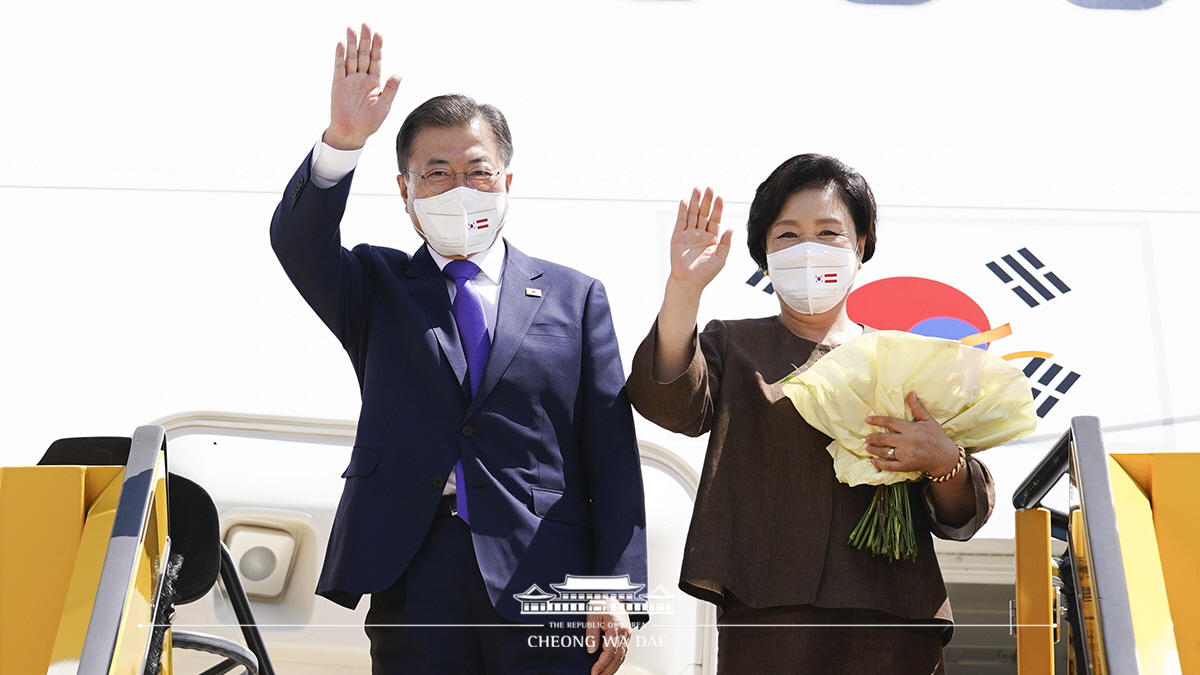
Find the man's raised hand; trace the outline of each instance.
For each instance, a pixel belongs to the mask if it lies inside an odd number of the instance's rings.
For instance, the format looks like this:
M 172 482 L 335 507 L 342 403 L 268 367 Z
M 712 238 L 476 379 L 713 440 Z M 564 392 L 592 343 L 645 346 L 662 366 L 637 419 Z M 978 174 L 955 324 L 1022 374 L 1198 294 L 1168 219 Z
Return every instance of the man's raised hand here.
M 347 28 L 346 42 L 337 44 L 331 98 L 331 121 L 321 140 L 335 148 L 345 150 L 362 148 L 369 136 L 379 129 L 389 112 L 401 79 L 399 75 L 391 75 L 381 88 L 381 59 L 383 40 L 380 34 L 373 34 L 365 22 L 357 39 L 353 29 Z

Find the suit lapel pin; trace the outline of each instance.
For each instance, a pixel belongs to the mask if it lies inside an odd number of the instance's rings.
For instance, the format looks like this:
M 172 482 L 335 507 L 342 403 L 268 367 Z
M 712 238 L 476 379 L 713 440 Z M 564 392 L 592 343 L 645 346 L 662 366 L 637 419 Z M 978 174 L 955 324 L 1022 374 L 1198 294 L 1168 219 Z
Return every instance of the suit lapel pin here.
M 542 294 L 542 289 L 537 288 L 527 287 L 525 290 L 525 295 L 528 297 L 532 297 L 541 298 L 543 293 Z

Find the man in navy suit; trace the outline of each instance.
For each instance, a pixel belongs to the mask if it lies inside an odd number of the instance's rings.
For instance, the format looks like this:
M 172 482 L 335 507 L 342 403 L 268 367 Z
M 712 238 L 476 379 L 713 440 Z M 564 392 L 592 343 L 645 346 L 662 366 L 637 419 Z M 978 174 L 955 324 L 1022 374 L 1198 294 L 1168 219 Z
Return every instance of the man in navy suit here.
M 337 47 L 330 125 L 290 182 L 271 224 L 272 245 L 289 278 L 351 356 L 363 398 L 356 439 L 317 592 L 349 608 L 371 594 L 367 624 L 375 673 L 571 672 L 614 673 L 623 661 L 631 624 L 622 603 L 610 597 L 593 607 L 585 629 L 522 628 L 538 617 L 522 615 L 516 594 L 565 582 L 566 575 L 621 578 L 646 588 L 645 501 L 633 422 L 605 291 L 599 281 L 563 266 L 526 256 L 497 234 L 505 225 L 512 147 L 507 124 L 498 110 L 458 95 L 435 97 L 410 113 L 397 136 L 400 193 L 414 226 L 426 243 L 413 254 L 364 244 L 347 251 L 340 244 L 339 227 L 359 150 L 385 120 L 400 82 L 396 75 L 380 84 L 381 37 L 365 26 Z

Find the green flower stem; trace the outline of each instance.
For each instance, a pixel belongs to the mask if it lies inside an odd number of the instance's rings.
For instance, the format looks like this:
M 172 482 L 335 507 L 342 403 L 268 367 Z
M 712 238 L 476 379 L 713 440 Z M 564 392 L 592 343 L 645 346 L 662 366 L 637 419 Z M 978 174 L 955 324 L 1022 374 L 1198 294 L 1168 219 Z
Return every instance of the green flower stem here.
M 860 550 L 869 550 L 872 554 L 883 556 L 892 561 L 904 559 L 915 559 L 917 552 L 916 538 L 913 527 L 908 485 L 904 482 L 878 486 L 866 511 L 850 535 L 849 544 Z

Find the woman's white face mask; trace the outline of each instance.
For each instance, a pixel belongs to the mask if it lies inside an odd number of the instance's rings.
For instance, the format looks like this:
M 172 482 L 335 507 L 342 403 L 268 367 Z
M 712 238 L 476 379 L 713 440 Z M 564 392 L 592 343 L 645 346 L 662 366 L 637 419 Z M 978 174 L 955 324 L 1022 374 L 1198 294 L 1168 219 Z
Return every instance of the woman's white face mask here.
M 433 250 L 445 257 L 460 256 L 469 256 L 488 249 L 493 245 L 503 225 L 507 207 L 506 192 L 483 192 L 464 186 L 460 186 L 431 197 L 411 200 L 424 238 Z
M 790 308 L 804 314 L 820 314 L 835 308 L 848 294 L 859 266 L 856 251 L 814 242 L 803 242 L 767 255 L 768 271 L 773 288 Z

